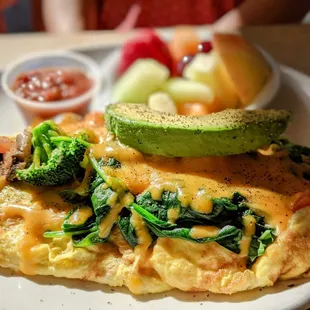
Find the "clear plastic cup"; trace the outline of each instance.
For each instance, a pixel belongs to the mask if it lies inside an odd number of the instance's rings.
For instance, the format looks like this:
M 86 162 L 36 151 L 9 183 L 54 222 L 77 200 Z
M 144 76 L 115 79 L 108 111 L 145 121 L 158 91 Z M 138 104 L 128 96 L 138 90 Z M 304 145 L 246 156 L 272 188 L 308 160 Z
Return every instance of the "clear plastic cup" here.
M 95 61 L 88 57 L 80 54 L 68 51 L 52 51 L 48 52 L 32 53 L 8 65 L 3 73 L 1 83 L 4 90 L 8 96 L 10 98 L 15 102 L 23 113 L 28 123 L 37 118 L 47 119 L 61 113 L 71 112 L 83 115 L 87 112 L 92 101 L 98 94 L 100 87 L 100 70 Z M 93 82 L 90 89 L 86 92 L 76 97 L 66 100 L 43 102 L 25 99 L 15 94 L 12 88 L 14 82 L 18 75 L 29 71 L 41 69 L 51 69 L 51 68 L 74 69 L 80 70 L 88 76 Z

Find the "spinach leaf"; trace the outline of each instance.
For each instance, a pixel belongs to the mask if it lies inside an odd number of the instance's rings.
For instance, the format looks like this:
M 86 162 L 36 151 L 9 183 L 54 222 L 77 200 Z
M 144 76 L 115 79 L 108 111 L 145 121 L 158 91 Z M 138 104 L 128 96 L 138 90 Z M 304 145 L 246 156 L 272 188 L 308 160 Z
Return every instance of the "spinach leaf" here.
M 84 204 L 88 202 L 88 198 L 87 195 L 89 194 L 82 195 L 75 190 L 73 189 L 66 189 L 68 190 L 63 190 L 59 192 L 58 193 L 63 200 L 68 203 L 77 204 Z
M 92 166 L 100 178 L 101 178 L 103 182 L 106 182 L 107 178 L 107 175 L 103 172 L 102 167 L 104 165 L 104 161 L 102 158 L 98 163 L 97 161 L 94 157 L 90 156 L 89 155 L 89 159 Z
M 150 192 L 146 191 L 136 197 L 136 201 L 138 205 L 142 205 L 146 210 L 154 215 L 154 216 L 163 221 L 167 221 L 168 217 L 167 213 L 169 209 L 169 205 L 171 207 L 179 207 L 182 205 L 181 204 L 177 198 L 177 194 L 172 192 L 164 192 L 161 197 L 161 200 L 159 201 L 154 200 Z
M 94 173 L 91 184 L 90 185 L 90 192 L 92 192 L 100 185 L 105 182 L 106 178 L 105 174 L 102 175 L 103 171 L 102 172 L 102 167 L 107 166 L 112 167 L 116 169 L 121 168 L 121 163 L 114 158 L 112 157 L 107 160 L 106 164 L 103 158 L 98 162 L 93 158 L 91 163 L 95 169 L 95 167 L 98 168 L 94 171 L 97 173 Z M 98 171 L 99 168 L 101 170 L 100 174 L 96 171 Z
M 138 238 L 136 234 L 135 228 L 133 226 L 130 222 L 131 215 L 131 211 L 127 208 L 123 208 L 123 209 L 120 214 L 118 220 L 118 226 L 121 233 L 124 238 L 131 247 L 134 248 L 139 244 Z
M 76 235 L 72 236 L 73 245 L 76 247 L 86 247 L 101 243 L 103 243 L 107 242 L 108 238 L 100 238 L 98 235 L 98 230 L 95 231 L 88 234 L 78 235 Z
M 95 220 L 95 217 L 91 208 L 86 206 L 79 206 L 68 212 L 68 213 L 65 217 L 62 226 L 63 231 L 66 233 L 70 232 L 87 231 L 92 228 L 93 228 Z M 79 217 L 83 216 L 83 214 L 83 210 L 87 212 L 85 219 Z M 79 220 L 78 219 L 82 222 L 80 223 L 75 223 Z
M 176 193 L 166 191 L 163 192 L 160 200 L 154 200 L 149 192 L 145 192 L 138 196 L 136 200 L 137 204 L 132 204 L 131 207 L 144 219 L 152 233 L 158 237 L 178 238 L 201 243 L 215 241 L 224 247 L 236 253 L 240 253 L 240 242 L 243 236 L 243 217 L 247 215 L 252 215 L 256 221 L 256 232 L 253 238 L 250 255 L 254 261 L 258 256 L 263 254 L 267 246 L 274 241 L 275 236 L 267 233 L 273 230 L 267 225 L 265 225 L 264 217 L 258 215 L 248 207 L 246 198 L 239 193 L 234 193 L 231 199 L 226 197 L 212 199 L 213 208 L 211 213 L 204 213 L 193 209 L 189 206 L 185 207 L 181 205 Z M 218 235 L 214 237 L 196 239 L 191 237 L 190 230 L 195 225 L 201 225 L 206 226 L 215 225 L 221 229 Z M 174 225 L 168 222 L 168 213 L 169 209 L 178 207 L 180 211 L 179 217 Z
M 191 229 L 184 227 L 179 227 L 175 224 L 171 224 L 167 222 L 160 220 L 141 206 L 133 203 L 131 206 L 145 221 L 150 229 L 157 237 L 176 238 L 192 241 L 199 243 L 205 243 L 215 241 L 227 248 L 236 253 L 240 253 L 239 244 L 242 237 L 242 231 L 233 226 L 226 226 L 221 229 L 216 236 L 212 237 L 200 238 L 193 238 L 191 235 Z
M 138 204 L 132 203 L 131 206 L 137 213 L 141 216 L 150 224 L 158 226 L 159 228 L 166 229 L 173 228 L 177 226 L 175 225 L 161 220 Z
M 223 236 L 225 236 L 225 238 L 217 239 L 216 242 L 220 244 L 220 245 L 233 252 L 239 254 L 240 252 L 240 242 L 243 236 L 243 234 L 242 230 L 237 228 L 234 226 L 227 225 L 222 228 L 220 232 L 222 232 Z M 226 235 L 223 235 L 225 231 Z
M 115 168 L 116 169 L 121 168 L 121 163 L 114 158 L 112 157 L 110 157 L 107 162 L 106 165 L 106 166 Z
M 103 159 L 98 162 L 95 158 L 89 155 L 89 161 L 94 169 L 94 173 L 91 176 L 87 175 L 87 181 L 85 178 L 85 192 L 81 193 L 76 190 L 64 190 L 59 193 L 62 198 L 67 201 L 76 204 L 80 204 L 69 212 L 64 219 L 62 227 L 63 231 L 48 231 L 44 233 L 44 237 L 49 238 L 54 238 L 66 235 L 72 236 L 74 246 L 79 247 L 85 247 L 93 244 L 106 242 L 108 238 L 99 238 L 99 227 L 103 219 L 110 215 L 109 214 L 112 206 L 111 204 L 118 203 L 118 195 L 116 191 L 112 190 L 108 184 L 105 184 L 108 178 L 102 170 L 102 166 L 105 164 Z M 106 165 L 116 168 L 120 168 L 120 163 L 113 158 L 109 158 Z M 88 214 L 90 214 L 84 221 L 79 218 L 82 208 L 89 208 L 88 213 L 81 214 L 85 217 Z M 109 231 L 111 232 L 115 224 L 116 223 L 112 223 Z M 110 179 L 116 183 L 114 179 Z M 87 206 L 91 203 L 91 207 Z
M 258 237 L 256 233 L 252 238 L 251 245 L 250 243 L 249 255 L 250 263 L 254 263 L 257 258 L 263 255 L 268 245 L 270 245 L 275 239 L 274 229 L 267 229 Z
M 106 223 L 103 223 L 103 220 L 110 216 L 110 211 L 114 204 L 115 204 L 119 203 L 119 195 L 109 187 L 105 188 L 106 184 L 105 185 L 101 185 L 97 187 L 91 197 L 92 204 L 96 217 L 96 223 L 99 229 L 101 224 L 102 225 L 106 225 Z M 106 231 L 110 232 L 107 234 L 110 234 L 115 224 L 115 222 L 111 222 L 110 227 L 106 227 L 109 229 L 104 231 Z
M 233 204 L 231 200 L 227 198 L 212 198 L 213 208 L 211 213 L 203 213 L 195 210 L 189 207 L 185 208 L 183 206 L 180 210 L 180 216 L 176 223 L 187 226 L 200 225 L 213 225 L 215 224 L 224 226 L 228 224 L 236 224 L 235 222 L 238 209 L 238 205 Z
M 103 178 L 98 174 L 96 170 L 95 171 L 92 176 L 92 180 L 90 186 L 90 190 L 88 190 L 92 193 L 97 187 L 105 182 Z M 92 164 L 93 168 L 95 166 L 101 170 L 104 165 L 104 160 L 102 159 L 98 162 L 94 159 L 93 158 Z
M 64 190 L 59 193 L 64 199 L 76 204 L 80 204 L 79 206 L 69 211 L 64 220 L 62 227 L 63 231 L 58 231 L 54 232 L 48 231 L 43 235 L 47 238 L 59 237 L 64 235 L 68 235 L 72 236 L 74 246 L 88 246 L 92 244 L 106 242 L 107 238 L 101 238 L 98 236 L 99 228 L 102 220 L 109 214 L 111 207 L 109 200 L 113 195 L 118 195 L 109 187 L 104 185 L 106 177 L 101 168 L 104 162 L 102 160 L 98 162 L 92 157 L 90 157 L 90 161 L 95 171 L 91 179 L 89 187 L 85 196 L 80 194 L 75 190 Z M 80 212 L 81 208 L 90 208 L 92 215 L 83 222 L 78 224 L 71 220 L 74 216 L 79 217 L 78 212 Z M 111 231 L 115 223 L 112 223 Z M 91 203 L 91 207 L 86 206 Z M 88 196 L 92 193 L 90 197 Z
M 280 139 L 272 142 L 276 144 L 277 144 L 283 149 L 289 150 L 288 151 L 288 155 L 291 160 L 296 163 L 303 163 L 303 156 L 308 157 L 310 157 L 310 148 L 305 146 L 298 145 L 290 142 L 289 140 L 285 139 Z
M 95 222 L 95 217 L 92 213 L 90 207 L 84 206 L 79 206 L 69 211 L 65 217 L 62 226 L 63 230 L 59 231 L 47 231 L 42 235 L 46 238 L 56 238 L 61 237 L 66 235 L 68 236 L 83 235 L 88 234 L 98 229 Z M 90 208 L 91 214 L 81 219 L 82 214 L 80 213 L 86 208 Z M 77 221 L 80 220 L 80 223 Z
M 136 202 L 149 212 L 162 221 L 168 221 L 168 211 L 172 208 L 180 208 L 180 215 L 176 223 L 181 226 L 190 227 L 194 225 L 219 225 L 222 227 L 229 224 L 241 227 L 241 221 L 237 217 L 238 215 L 241 219 L 241 212 L 248 207 L 245 204 L 246 199 L 239 193 L 235 193 L 231 199 L 227 198 L 212 198 L 213 208 L 212 213 L 204 213 L 193 209 L 189 206 L 186 207 L 182 206 L 175 192 L 165 191 L 163 192 L 160 200 L 154 200 L 150 192 L 147 191 L 136 197 Z
M 112 196 L 117 194 L 110 188 L 104 188 L 100 184 L 94 191 L 91 197 L 92 207 L 93 205 L 94 212 L 97 218 L 97 224 L 100 225 L 101 220 L 107 216 L 111 208 L 109 204 L 109 200 Z

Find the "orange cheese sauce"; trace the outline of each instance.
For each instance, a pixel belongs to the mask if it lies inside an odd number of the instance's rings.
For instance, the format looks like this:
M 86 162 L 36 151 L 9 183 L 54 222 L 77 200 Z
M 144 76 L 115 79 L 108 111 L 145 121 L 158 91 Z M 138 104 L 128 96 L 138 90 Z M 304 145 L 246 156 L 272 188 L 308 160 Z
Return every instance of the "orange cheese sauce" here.
M 20 257 L 20 269 L 23 273 L 31 275 L 36 274 L 35 269 L 33 250 L 35 246 L 45 242 L 43 235 L 44 232 L 48 230 L 60 230 L 65 216 L 72 207 L 64 203 L 60 197 L 52 191 L 42 190 L 33 191 L 33 188 L 26 186 L 18 186 L 20 190 L 31 192 L 32 201 L 25 202 L 25 205 L 21 200 L 19 204 L 5 203 L 1 205 L 3 213 L 0 213 L 0 222 L 4 221 L 8 219 L 22 219 L 24 229 L 22 237 L 18 243 L 18 250 Z
M 121 179 L 127 188 L 134 194 L 138 194 L 147 189 L 151 192 L 153 197 L 158 199 L 164 190 L 177 191 L 183 207 L 190 205 L 198 210 L 208 213 L 212 211 L 212 206 L 208 200 L 212 197 L 231 197 L 236 190 L 246 197 L 250 206 L 259 214 L 265 216 L 268 223 L 277 228 L 278 232 L 285 230 L 292 213 L 289 207 L 290 198 L 293 194 L 307 190 L 310 186 L 310 182 L 302 179 L 296 173 L 292 173 L 292 169 L 302 169 L 285 157 L 280 159 L 276 156 L 267 156 L 258 153 L 255 157 L 245 154 L 233 156 L 221 157 L 187 158 L 173 158 L 145 155 L 136 150 L 125 146 L 110 136 L 106 142 L 94 146 L 91 151 L 96 158 L 107 157 L 113 157 L 122 163 L 122 169 L 105 168 L 105 172 L 114 177 Z
M 93 210 L 89 207 L 84 207 L 86 206 L 78 208 L 70 217 L 69 216 L 68 222 L 73 225 L 80 225 L 82 224 L 89 218 L 93 215 Z
M 120 143 L 102 127 L 97 127 L 95 123 L 80 122 L 63 125 L 63 129 L 71 133 L 78 129 L 88 127 L 96 133 L 98 143 L 91 148 L 90 152 L 96 159 L 113 157 L 121 163 L 121 168 L 115 169 L 108 167 L 103 168 L 110 177 L 117 177 L 134 196 L 148 189 L 154 198 L 159 198 L 164 190 L 177 191 L 179 199 L 184 207 L 191 205 L 194 209 L 207 213 L 212 212 L 212 203 L 210 203 L 212 197 L 231 197 L 234 192 L 238 191 L 247 198 L 249 206 L 259 214 L 265 216 L 266 222 L 276 228 L 278 233 L 285 230 L 293 213 L 290 207 L 291 196 L 299 192 L 303 192 L 310 188 L 310 182 L 302 179 L 296 173 L 292 173 L 292 169 L 300 169 L 288 159 L 284 157 L 280 159 L 275 156 L 266 156 L 258 153 L 255 157 L 245 154 L 236 156 L 193 158 L 170 158 L 146 155 L 139 152 Z M 50 242 L 42 237 L 45 230 L 59 230 L 65 216 L 72 206 L 66 205 L 54 191 L 32 191 L 32 202 L 26 206 L 22 204 L 16 205 L 8 204 L 4 206 L 4 219 L 11 218 L 24 218 L 24 236 L 18 244 L 21 258 L 21 271 L 27 274 L 34 274 L 32 251 L 34 246 L 43 242 Z M 140 219 L 134 216 L 131 223 L 136 227 L 139 235 L 149 246 L 150 240 Z M 245 238 L 242 242 L 242 254 L 244 255 L 248 248 L 251 235 L 255 232 L 250 220 Z M 210 236 L 215 232 L 197 227 L 191 232 L 196 236 Z M 175 209 L 168 214 L 171 223 L 177 221 L 179 210 Z M 101 229 L 101 235 L 105 235 L 105 231 Z M 117 206 L 116 211 L 123 206 Z

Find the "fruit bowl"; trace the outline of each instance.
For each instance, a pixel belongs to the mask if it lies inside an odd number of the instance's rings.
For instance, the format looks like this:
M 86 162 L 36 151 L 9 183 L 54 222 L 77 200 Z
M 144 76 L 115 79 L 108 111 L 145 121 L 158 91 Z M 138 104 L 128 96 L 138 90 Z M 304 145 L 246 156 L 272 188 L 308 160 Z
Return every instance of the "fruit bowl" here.
M 280 86 L 280 71 L 279 66 L 273 58 L 259 47 L 254 47 L 238 35 L 215 35 L 212 41 L 214 52 L 210 43 L 204 44 L 208 50 L 205 54 L 198 49 L 198 53 L 193 56 L 183 57 L 190 59 L 188 63 L 183 64 L 182 71 L 178 72 L 181 54 L 178 55 L 179 60 L 175 61 L 175 56 L 172 57 L 172 63 L 165 46 L 160 46 L 157 36 L 155 46 L 149 44 L 150 40 L 145 43 L 136 45 L 133 39 L 134 45 L 126 45 L 110 54 L 101 65 L 105 70 L 104 81 L 106 86 L 101 103 L 115 102 L 138 103 L 146 103 L 160 111 L 189 115 L 201 115 L 219 111 L 228 108 L 242 108 L 252 110 L 266 107 L 275 96 Z M 133 53 L 137 47 L 143 51 L 138 56 Z M 173 102 L 177 108 L 167 109 Z

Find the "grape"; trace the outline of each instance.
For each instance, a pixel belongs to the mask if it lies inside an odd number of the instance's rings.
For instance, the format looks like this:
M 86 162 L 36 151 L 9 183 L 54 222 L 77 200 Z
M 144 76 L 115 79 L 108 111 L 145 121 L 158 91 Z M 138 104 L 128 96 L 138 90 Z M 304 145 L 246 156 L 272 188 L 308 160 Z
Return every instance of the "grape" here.
M 201 42 L 198 46 L 198 52 L 203 53 L 208 53 L 212 50 L 212 46 L 211 42 L 207 41 L 203 42 Z
M 182 76 L 183 71 L 186 65 L 191 62 L 194 57 L 194 55 L 189 55 L 185 56 L 181 59 L 177 65 L 177 74 L 178 76 Z

